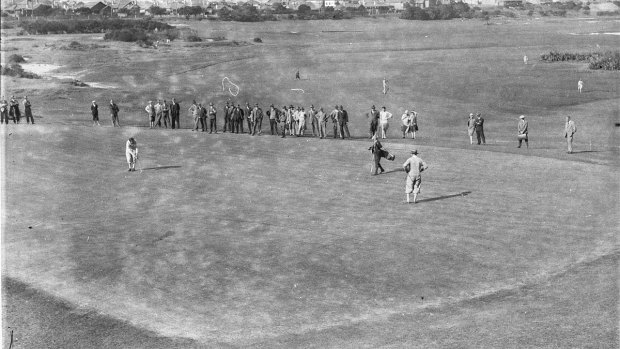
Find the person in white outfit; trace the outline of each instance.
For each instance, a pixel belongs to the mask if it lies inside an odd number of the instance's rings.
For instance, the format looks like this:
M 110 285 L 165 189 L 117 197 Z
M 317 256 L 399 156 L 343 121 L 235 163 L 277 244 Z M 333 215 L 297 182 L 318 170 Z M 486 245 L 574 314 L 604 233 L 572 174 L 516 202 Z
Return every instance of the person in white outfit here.
M 129 168 L 128 171 L 135 171 L 135 165 L 138 159 L 138 152 L 137 143 L 133 137 L 126 142 L 126 157 L 128 164 Z
M 384 106 L 383 105 L 382 110 L 379 114 L 380 114 L 379 123 L 381 131 L 382 137 L 382 139 L 386 139 L 386 133 L 389 127 L 388 119 L 389 120 L 393 116 L 390 112 L 386 111 L 386 107 Z
M 581 79 L 578 82 L 578 89 L 579 93 L 581 93 L 583 88 L 584 83 L 583 82 Z

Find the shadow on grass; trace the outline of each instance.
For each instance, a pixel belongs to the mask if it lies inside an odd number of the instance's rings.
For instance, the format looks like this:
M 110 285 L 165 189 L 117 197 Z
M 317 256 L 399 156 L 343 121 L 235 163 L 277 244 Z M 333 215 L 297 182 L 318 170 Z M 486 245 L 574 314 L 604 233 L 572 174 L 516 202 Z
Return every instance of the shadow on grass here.
M 142 171 L 155 170 L 169 169 L 176 168 L 181 168 L 181 166 L 176 165 L 174 166 L 163 166 L 157 167 L 143 168 Z
M 417 203 L 425 202 L 429 202 L 446 199 L 462 196 L 463 197 L 468 195 L 471 194 L 471 191 L 465 191 L 460 193 L 442 196 L 432 198 L 417 200 Z
M 572 154 L 585 153 L 595 153 L 602 152 L 604 151 L 592 150 L 585 150 L 581 151 L 573 151 Z

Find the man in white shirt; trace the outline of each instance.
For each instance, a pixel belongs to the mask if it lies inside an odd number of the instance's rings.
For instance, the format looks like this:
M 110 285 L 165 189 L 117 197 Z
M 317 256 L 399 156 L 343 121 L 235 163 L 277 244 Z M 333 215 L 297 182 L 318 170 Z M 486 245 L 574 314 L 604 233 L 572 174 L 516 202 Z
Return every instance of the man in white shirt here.
M 417 156 L 418 152 L 416 149 L 411 151 L 412 156 L 403 164 L 403 168 L 407 174 L 405 191 L 406 195 L 406 199 L 407 203 L 410 203 L 410 194 L 413 193 L 413 203 L 416 203 L 417 196 L 420 192 L 421 176 L 421 172 L 428 168 L 427 164 L 420 158 Z
M 379 114 L 379 123 L 382 135 L 382 139 L 386 139 L 386 133 L 388 129 L 389 125 L 388 121 L 391 117 L 392 119 L 392 114 L 390 112 L 386 111 L 386 107 L 384 106 L 383 105 L 382 110 Z

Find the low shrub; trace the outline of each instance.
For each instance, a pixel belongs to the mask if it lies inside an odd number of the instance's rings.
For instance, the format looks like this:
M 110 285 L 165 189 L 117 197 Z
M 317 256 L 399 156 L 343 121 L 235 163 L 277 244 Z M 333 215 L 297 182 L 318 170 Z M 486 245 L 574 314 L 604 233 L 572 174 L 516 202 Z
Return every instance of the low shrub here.
M 604 52 L 578 53 L 552 51 L 546 54 L 542 54 L 540 58 L 542 61 L 549 62 L 568 62 L 572 61 L 589 63 L 589 68 L 595 70 L 620 70 L 620 52 L 616 51 L 614 52 L 610 51 Z
M 601 12 L 597 12 L 597 16 L 616 16 L 620 15 L 620 11 L 599 11 Z
M 156 29 L 159 31 L 163 31 L 174 28 L 166 23 L 150 20 L 111 19 L 101 20 L 96 19 L 90 20 L 68 20 L 58 21 L 52 20 L 38 19 L 33 21 L 29 21 L 25 20 L 20 22 L 20 26 L 29 33 L 34 34 L 47 34 L 56 33 L 60 34 L 83 33 L 96 33 L 107 32 L 116 30 L 131 29 L 140 29 L 146 31 L 152 31 Z
M 253 40 L 253 42 L 257 43 L 261 43 L 263 42 L 261 38 L 257 37 L 256 36 Z
M 36 74 L 30 72 L 24 71 L 21 65 L 16 63 L 12 63 L 7 66 L 1 66 L 0 64 L 0 75 L 4 75 L 31 79 L 38 79 L 41 77 Z
M 13 55 L 9 56 L 8 61 L 10 63 L 23 63 L 27 61 L 23 58 L 23 56 L 16 54 L 11 54 Z
M 185 41 L 192 42 L 199 42 L 203 41 L 202 38 L 199 37 L 195 35 L 190 35 L 185 38 Z

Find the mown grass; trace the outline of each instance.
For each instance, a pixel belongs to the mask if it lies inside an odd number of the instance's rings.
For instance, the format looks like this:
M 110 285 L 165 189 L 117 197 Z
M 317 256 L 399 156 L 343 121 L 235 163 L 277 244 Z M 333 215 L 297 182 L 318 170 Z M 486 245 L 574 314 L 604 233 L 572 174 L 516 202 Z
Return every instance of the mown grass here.
M 567 315 L 577 308 L 545 286 L 558 275 L 613 254 L 618 207 L 615 174 L 617 139 L 609 125 L 617 115 L 618 85 L 613 72 L 592 72 L 570 65 L 522 64 L 522 58 L 554 50 L 570 51 L 591 45 L 590 38 L 561 34 L 575 29 L 573 23 L 506 23 L 492 28 L 471 22 L 392 24 L 380 18 L 336 23 L 192 24 L 201 37 L 225 36 L 238 42 L 261 36 L 265 45 L 195 48 L 177 42 L 170 50 L 144 51 L 118 42 L 87 60 L 58 51 L 55 58 L 70 66 L 89 69 L 84 80 L 118 84 L 118 89 L 70 89 L 36 90 L 48 101 L 44 127 L 10 129 L 12 136 L 6 138 L 7 223 L 4 241 L 7 274 L 72 302 L 164 335 L 191 337 L 208 346 L 309 346 L 331 347 L 412 344 L 406 323 L 417 322 L 419 334 L 442 332 L 423 343 L 429 346 L 462 346 L 499 347 L 507 337 L 516 344 L 534 327 L 518 309 L 532 306 L 547 324 L 541 336 L 558 346 L 580 345 L 590 333 L 602 333 L 605 343 L 615 343 L 613 333 L 600 330 L 602 324 L 613 328 L 613 313 L 598 317 L 589 312 L 582 323 Z M 354 141 L 196 134 L 188 131 L 190 119 L 185 111 L 192 99 L 221 106 L 226 101 L 325 106 L 342 105 L 349 111 Z M 419 139 L 400 141 L 395 120 L 384 143 L 398 158 L 385 164 L 388 174 L 369 177 L 365 112 L 371 104 L 388 106 L 396 116 L 413 105 L 421 115 Z M 143 106 L 147 100 L 171 96 L 181 100 L 183 130 L 147 130 Z M 425 174 L 420 204 L 406 206 L 404 202 L 404 174 L 398 168 L 414 144 L 431 167 Z M 114 98 L 121 107 L 121 129 L 91 127 L 87 107 L 92 99 Z M 469 147 L 465 124 L 467 113 L 479 109 L 487 119 L 487 147 Z M 576 147 L 586 151 L 588 136 L 595 140 L 593 153 L 579 153 L 570 158 L 564 153 L 563 118 L 569 112 L 579 123 Z M 542 284 L 540 302 L 521 295 L 515 302 L 502 297 L 494 308 L 467 307 L 468 302 L 488 295 L 500 295 Z M 125 172 L 124 142 L 133 135 L 140 145 L 142 174 Z M 525 112 L 530 120 L 531 150 L 515 149 L 516 119 Z M 234 100 L 220 85 L 225 75 L 242 89 Z M 391 89 L 386 97 L 381 94 L 381 78 L 388 77 Z M 599 38 L 602 48 L 616 44 L 617 38 Z M 586 83 L 585 93 L 577 94 L 576 83 L 581 76 Z M 601 299 L 617 297 L 607 285 Z M 439 331 L 436 327 L 457 328 L 457 335 Z M 446 317 L 433 323 L 430 318 L 439 311 Z M 42 61 L 47 52 L 34 53 L 32 59 Z M 563 304 L 565 312 L 554 313 L 555 304 Z M 589 279 L 575 286 L 587 291 Z M 302 81 L 293 80 L 296 69 L 301 71 Z M 29 86 L 18 80 L 10 89 Z M 462 324 L 474 318 L 476 329 Z M 486 334 L 483 339 L 470 334 L 479 330 Z M 397 322 L 392 332 L 385 327 Z

